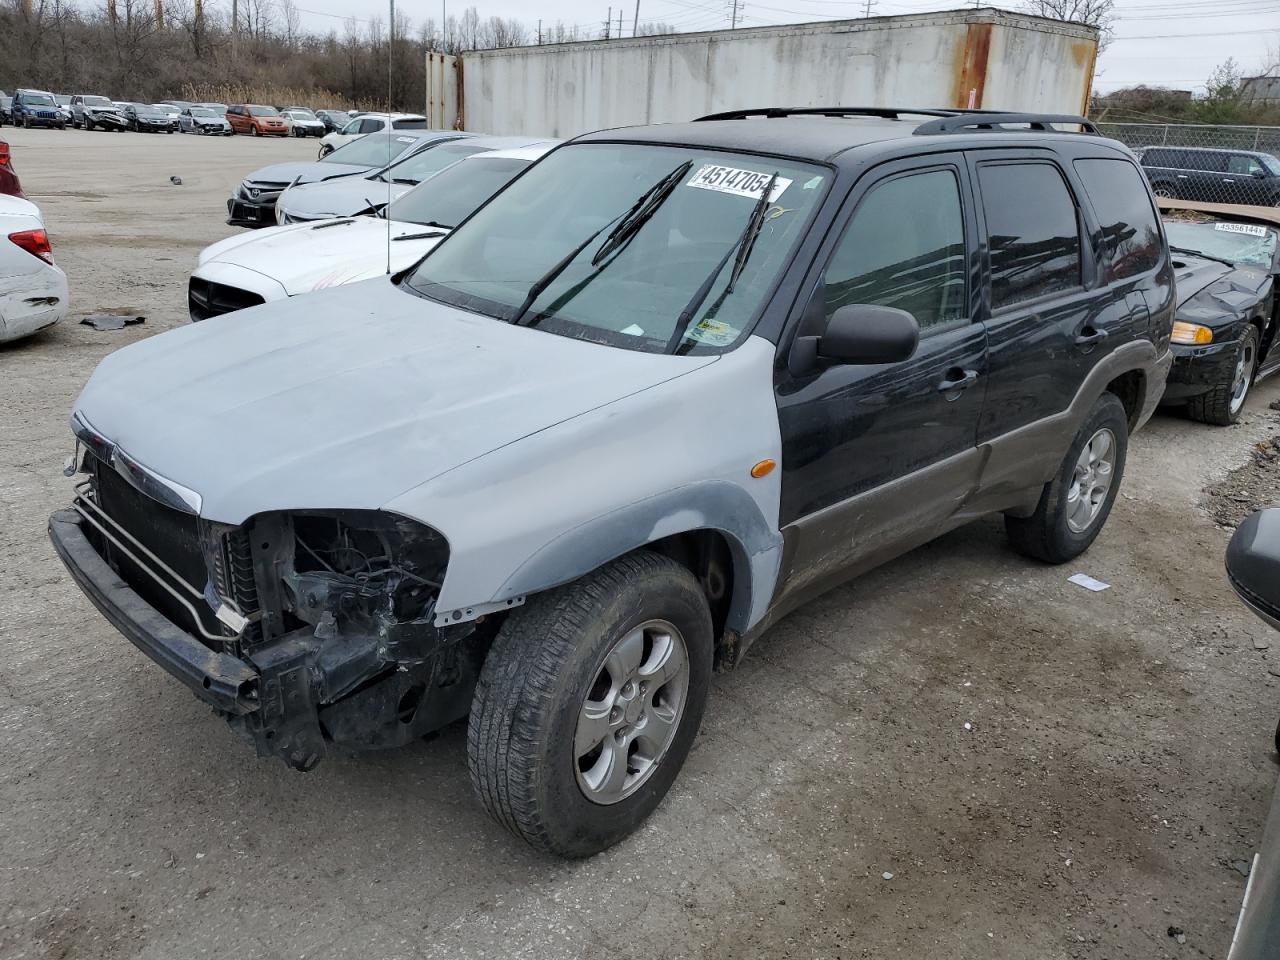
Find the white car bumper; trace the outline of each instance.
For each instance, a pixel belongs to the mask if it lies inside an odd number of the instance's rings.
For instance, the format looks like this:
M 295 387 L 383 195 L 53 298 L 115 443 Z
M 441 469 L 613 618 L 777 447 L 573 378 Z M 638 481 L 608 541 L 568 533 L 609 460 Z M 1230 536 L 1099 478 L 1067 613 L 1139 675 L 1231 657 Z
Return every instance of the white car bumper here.
M 193 273 L 188 287 L 188 303 L 191 320 L 197 321 L 267 302 L 286 299 L 289 293 L 281 283 L 261 273 L 233 263 L 211 261 L 200 265 Z
M 67 277 L 59 267 L 43 266 L 35 272 L 0 279 L 0 343 L 24 337 L 56 323 L 65 317 L 69 306 Z

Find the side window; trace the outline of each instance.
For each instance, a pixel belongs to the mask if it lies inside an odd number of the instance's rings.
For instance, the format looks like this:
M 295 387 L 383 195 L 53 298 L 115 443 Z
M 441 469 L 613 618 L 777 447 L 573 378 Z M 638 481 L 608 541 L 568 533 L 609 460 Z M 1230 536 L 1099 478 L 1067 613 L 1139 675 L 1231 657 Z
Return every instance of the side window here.
M 1094 213 L 1101 226 L 1103 250 L 1107 265 L 1105 279 L 1109 284 L 1150 270 L 1159 264 L 1161 254 L 1160 229 L 1141 174 L 1130 162 L 1119 159 L 1084 159 L 1075 161 L 1074 167 L 1083 184 Z
M 363 132 L 361 129 L 362 120 L 357 119 L 351 121 L 344 126 L 341 131 L 341 135 L 355 135 Z
M 1252 157 L 1245 155 L 1230 155 L 1228 165 L 1228 173 L 1249 176 L 1255 176 L 1261 174 L 1263 169 L 1260 163 Z
M 1195 169 L 1212 172 L 1227 172 L 1227 156 L 1223 154 L 1218 154 L 1203 152 L 1194 155 L 1190 166 Z
M 361 122 L 359 132 L 363 134 L 374 133 L 380 131 L 383 127 L 383 121 L 379 119 L 369 118 L 364 118 Z
M 1144 166 L 1163 167 L 1173 167 L 1178 165 L 1174 156 L 1172 156 L 1170 151 L 1159 149 L 1151 149 L 1143 153 L 1142 162 Z
M 895 178 L 877 185 L 862 199 L 835 251 L 824 275 L 827 318 L 841 307 L 853 304 L 874 304 L 906 310 L 916 317 L 922 332 L 967 320 L 965 233 L 958 179 L 952 170 L 937 170 Z
M 991 258 L 991 304 L 993 310 L 1080 287 L 1082 283 L 1081 243 L 1076 205 L 1059 170 L 1052 163 L 991 163 L 978 167 Z

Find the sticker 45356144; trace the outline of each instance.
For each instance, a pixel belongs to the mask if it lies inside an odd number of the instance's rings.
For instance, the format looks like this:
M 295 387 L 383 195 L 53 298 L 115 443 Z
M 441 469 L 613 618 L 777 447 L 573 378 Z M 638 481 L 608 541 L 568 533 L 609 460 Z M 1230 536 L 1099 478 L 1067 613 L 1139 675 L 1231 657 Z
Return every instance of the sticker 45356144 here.
M 772 177 L 772 173 L 763 173 L 712 164 L 704 164 L 693 175 L 685 186 L 732 194 L 758 200 Z M 775 202 L 791 184 L 793 180 L 780 177 L 776 180 L 768 202 Z
M 1215 230 L 1219 231 L 1246 235 L 1258 237 L 1267 237 L 1268 231 L 1263 225 L 1228 222 L 1220 222 L 1215 224 Z

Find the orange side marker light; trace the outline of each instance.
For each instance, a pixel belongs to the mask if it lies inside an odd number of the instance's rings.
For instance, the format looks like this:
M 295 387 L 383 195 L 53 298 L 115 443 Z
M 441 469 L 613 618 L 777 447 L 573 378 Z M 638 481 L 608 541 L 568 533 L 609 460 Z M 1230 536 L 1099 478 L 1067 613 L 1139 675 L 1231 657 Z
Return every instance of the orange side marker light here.
M 764 459 L 755 464 L 750 471 L 751 476 L 758 479 L 766 476 L 772 472 L 777 465 L 775 460 L 771 459 Z

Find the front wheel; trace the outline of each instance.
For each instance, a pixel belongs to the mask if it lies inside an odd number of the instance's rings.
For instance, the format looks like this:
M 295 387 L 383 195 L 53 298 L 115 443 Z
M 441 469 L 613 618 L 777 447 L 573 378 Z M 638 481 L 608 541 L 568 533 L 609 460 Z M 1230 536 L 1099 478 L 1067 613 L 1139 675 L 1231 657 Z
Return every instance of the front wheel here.
M 1077 432 L 1056 477 L 1045 486 L 1035 512 L 1028 518 L 1005 516 L 1006 530 L 1013 547 L 1024 554 L 1047 563 L 1060 564 L 1072 560 L 1088 549 L 1102 529 L 1118 494 L 1126 460 L 1128 437 L 1128 417 L 1119 397 L 1107 392 L 1100 397 Z
M 1238 421 L 1253 383 L 1257 368 L 1260 337 L 1257 327 L 1249 323 L 1239 342 L 1234 361 L 1216 385 L 1209 392 L 1193 398 L 1188 403 L 1188 413 L 1191 418 L 1203 423 L 1221 426 L 1228 426 Z
M 487 656 L 473 699 L 468 732 L 469 769 L 474 788 L 489 814 L 512 833 L 545 852 L 565 857 L 587 857 L 607 848 L 636 830 L 663 799 L 683 764 L 702 720 L 712 667 L 713 629 L 707 602 L 696 578 L 684 567 L 660 554 L 642 551 L 620 559 L 575 582 L 535 597 L 509 615 Z
M 255 124 L 252 128 L 252 135 L 255 137 L 261 137 L 261 132 L 258 126 Z

